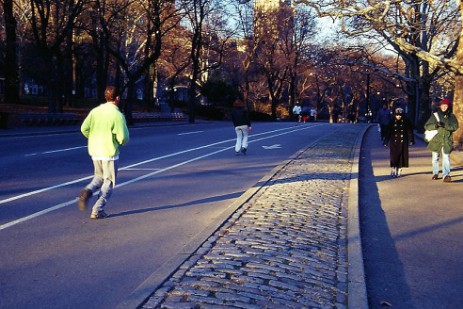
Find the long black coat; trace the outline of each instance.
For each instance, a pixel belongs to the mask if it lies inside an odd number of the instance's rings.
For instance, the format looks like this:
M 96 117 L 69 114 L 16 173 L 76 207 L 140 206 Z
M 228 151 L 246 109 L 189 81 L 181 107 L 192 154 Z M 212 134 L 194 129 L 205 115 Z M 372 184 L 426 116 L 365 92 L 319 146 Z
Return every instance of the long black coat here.
M 386 130 L 386 134 L 384 142 L 385 145 L 389 146 L 390 150 L 390 166 L 400 168 L 409 166 L 409 144 L 415 144 L 414 137 L 413 127 L 410 121 L 404 116 L 399 120 L 394 116 L 392 120 L 389 123 Z

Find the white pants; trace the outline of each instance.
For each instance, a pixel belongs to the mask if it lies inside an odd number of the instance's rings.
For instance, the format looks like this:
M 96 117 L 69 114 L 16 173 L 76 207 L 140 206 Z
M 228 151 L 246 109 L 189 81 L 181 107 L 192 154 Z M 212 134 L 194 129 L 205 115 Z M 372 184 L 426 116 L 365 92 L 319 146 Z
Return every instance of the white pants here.
M 235 147 L 235 152 L 240 152 L 242 148 L 247 148 L 248 146 L 248 125 L 243 125 L 235 127 L 236 137 L 237 135 Z
M 93 160 L 94 168 L 94 176 L 91 182 L 85 187 L 93 193 L 100 190 L 97 200 L 94 205 L 92 209 L 92 213 L 96 213 L 103 210 L 108 200 L 112 194 L 113 188 L 115 184 L 116 179 L 118 170 L 118 160 Z

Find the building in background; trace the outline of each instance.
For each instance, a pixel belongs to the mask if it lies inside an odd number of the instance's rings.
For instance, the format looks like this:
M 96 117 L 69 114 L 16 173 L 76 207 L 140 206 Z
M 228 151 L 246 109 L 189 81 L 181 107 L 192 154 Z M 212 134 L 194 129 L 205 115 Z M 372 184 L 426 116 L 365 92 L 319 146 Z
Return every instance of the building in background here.
M 288 31 L 293 31 L 294 27 L 294 15 L 290 0 L 255 0 L 254 5 L 254 34 L 258 42 L 261 38 L 270 37 L 273 39 L 282 37 L 287 35 Z

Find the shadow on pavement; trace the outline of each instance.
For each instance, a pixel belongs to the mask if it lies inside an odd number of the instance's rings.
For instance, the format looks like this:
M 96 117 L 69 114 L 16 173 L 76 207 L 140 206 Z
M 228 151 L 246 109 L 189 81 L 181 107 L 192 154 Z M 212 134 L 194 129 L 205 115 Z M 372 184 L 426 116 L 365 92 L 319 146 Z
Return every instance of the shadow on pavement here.
M 382 208 L 377 182 L 389 180 L 390 176 L 375 176 L 373 170 L 371 152 L 372 146 L 371 142 L 373 138 L 377 138 L 376 134 L 372 136 L 370 127 L 364 139 L 364 145 L 361 152 L 359 188 L 359 205 L 364 261 L 368 299 L 370 308 L 384 308 L 390 305 L 394 308 L 413 308 L 410 294 L 410 290 L 406 282 L 403 266 L 398 255 L 393 238 L 389 229 L 387 219 Z

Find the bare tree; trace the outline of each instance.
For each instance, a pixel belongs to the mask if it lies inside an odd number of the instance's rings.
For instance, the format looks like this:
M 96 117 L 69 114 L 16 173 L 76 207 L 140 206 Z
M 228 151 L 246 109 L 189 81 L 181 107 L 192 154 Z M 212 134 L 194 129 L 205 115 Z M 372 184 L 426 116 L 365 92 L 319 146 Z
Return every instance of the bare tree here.
M 191 33 L 190 42 L 190 54 L 191 64 L 190 81 L 188 93 L 188 100 L 189 122 L 194 124 L 196 115 L 196 109 L 198 94 L 198 88 L 207 78 L 208 71 L 219 67 L 222 62 L 224 49 L 228 40 L 232 35 L 227 29 L 227 25 L 224 20 L 226 15 L 225 8 L 229 1 L 211 0 L 182 0 L 181 3 L 186 16 L 187 28 Z
M 294 17 L 291 8 L 285 5 L 274 8 L 267 8 L 258 10 L 254 15 L 254 21 L 255 29 L 254 34 L 257 38 L 258 45 L 255 49 L 254 58 L 263 77 L 267 84 L 267 91 L 271 104 L 271 110 L 272 118 L 277 119 L 276 111 L 283 98 L 283 95 L 287 94 L 287 82 L 290 77 L 292 65 L 295 61 L 294 38 Z
M 237 31 L 237 50 L 238 52 L 236 56 L 240 61 L 241 66 L 238 71 L 238 84 L 246 107 L 250 110 L 250 99 L 252 72 L 254 68 L 253 62 L 256 49 L 259 45 L 258 40 L 259 38 L 253 35 L 254 26 L 253 21 L 253 9 L 251 4 L 239 1 L 234 3 L 234 8 L 238 18 L 237 22 L 238 26 Z
M 309 42 L 309 39 L 315 34 L 315 27 L 314 16 L 312 16 L 311 12 L 304 7 L 299 7 L 295 9 L 294 23 L 294 30 L 286 34 L 292 35 L 292 38 L 286 38 L 284 46 L 285 53 L 290 61 L 290 69 L 288 82 L 289 86 L 289 106 L 291 111 L 297 100 L 299 99 L 298 94 L 298 88 L 305 87 L 300 84 L 303 73 L 308 67 L 312 46 Z
M 5 26 L 6 40 L 6 46 L 4 62 L 5 66 L 5 88 L 4 101 L 10 103 L 19 103 L 19 89 L 18 66 L 16 54 L 17 50 L 16 45 L 17 44 L 16 37 L 16 27 L 17 23 L 14 15 L 13 6 L 14 0 L 3 0 L 3 9 Z
M 72 0 L 50 1 L 31 0 L 27 9 L 29 14 L 25 15 L 29 23 L 33 39 L 41 57 L 44 61 L 46 70 L 44 73 L 48 81 L 47 87 L 48 95 L 48 108 L 49 112 L 62 112 L 62 99 L 63 93 L 60 81 L 64 80 L 62 71 L 63 65 L 63 51 L 66 40 L 70 34 L 78 17 L 86 7 L 90 0 Z
M 210 12 L 212 4 L 212 1 L 208 0 L 184 0 L 183 4 L 192 35 L 190 43 L 190 57 L 192 66 L 191 71 L 191 75 L 188 96 L 189 97 L 188 101 L 189 123 L 195 123 L 196 110 L 197 84 L 199 77 L 201 66 L 201 55 L 203 47 L 203 37 L 206 17 Z
M 396 0 L 384 1 L 316 1 L 296 0 L 297 3 L 302 3 L 315 8 L 320 16 L 328 16 L 341 19 L 343 31 L 352 35 L 369 33 L 373 31 L 381 36 L 385 42 L 395 50 L 402 58 L 406 65 L 405 73 L 415 80 L 413 83 L 409 81 L 407 86 L 414 120 L 418 129 L 422 129 L 422 125 L 427 118 L 431 107 L 431 100 L 429 91 L 432 83 L 440 73 L 441 69 L 449 69 L 459 74 L 463 73 L 461 69 L 461 61 L 454 57 L 458 47 L 457 41 L 461 24 L 461 12 L 454 2 L 449 0 L 436 1 L 430 0 L 423 0 L 401 1 Z
M 173 112 L 175 108 L 176 92 L 176 87 L 182 82 L 187 79 L 187 68 L 189 68 L 191 64 L 191 58 L 187 47 L 188 43 L 188 36 L 185 28 L 179 27 L 173 31 L 173 34 L 170 39 L 165 41 L 164 48 L 160 60 L 160 73 L 166 81 L 167 95 L 168 95 L 167 99 L 171 111 Z
M 146 72 L 144 80 L 145 80 L 145 109 L 149 109 L 150 102 L 157 97 L 157 88 L 159 79 L 158 66 L 158 61 L 161 56 L 162 48 L 168 40 L 165 38 L 168 37 L 170 41 L 175 33 L 174 29 L 178 28 L 181 17 L 179 10 L 175 9 L 175 0 L 152 0 L 147 3 L 145 10 L 147 18 L 147 42 L 145 45 L 145 59 L 153 58 L 153 60 Z
M 135 98 L 137 83 L 144 77 L 148 79 L 148 84 L 152 89 L 152 80 L 156 71 L 155 66 L 160 56 L 162 47 L 162 39 L 179 23 L 178 13 L 172 0 L 146 0 L 144 1 L 130 1 L 117 5 L 113 3 L 109 4 L 104 1 L 97 1 L 98 5 L 97 9 L 100 22 L 109 54 L 115 59 L 116 69 L 116 83 L 120 73 L 122 89 L 126 91 L 126 99 L 124 109 L 128 124 L 132 124 L 132 111 Z M 153 98 L 149 97 L 144 100 L 150 100 Z M 153 93 L 151 88 L 149 95 Z

